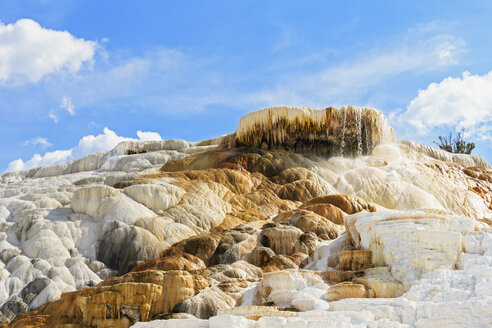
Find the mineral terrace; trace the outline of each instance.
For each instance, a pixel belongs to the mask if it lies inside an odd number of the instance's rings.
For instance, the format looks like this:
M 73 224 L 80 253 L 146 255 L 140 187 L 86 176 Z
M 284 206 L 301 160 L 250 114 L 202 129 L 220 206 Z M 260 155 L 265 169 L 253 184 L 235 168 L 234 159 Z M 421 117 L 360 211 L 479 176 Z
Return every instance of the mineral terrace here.
M 250 113 L 241 119 L 235 133 L 199 142 L 172 140 L 157 142 L 123 142 L 107 153 L 95 153 L 74 161 L 0 175 L 0 323 L 0 327 L 167 327 L 247 327 L 252 328 L 305 327 L 492 327 L 492 169 L 484 159 L 476 156 L 453 154 L 409 141 L 398 141 L 380 110 L 350 107 L 320 109 L 285 107 L 270 108 Z

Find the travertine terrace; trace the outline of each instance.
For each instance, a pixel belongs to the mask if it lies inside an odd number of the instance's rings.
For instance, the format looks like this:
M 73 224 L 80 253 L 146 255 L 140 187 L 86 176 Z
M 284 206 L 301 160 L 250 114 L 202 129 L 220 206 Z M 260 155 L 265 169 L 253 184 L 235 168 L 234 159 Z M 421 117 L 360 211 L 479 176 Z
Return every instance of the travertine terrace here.
M 311 152 L 325 156 L 359 156 L 366 155 L 371 152 L 373 148 L 379 144 L 395 141 L 394 133 L 381 112 L 374 109 L 348 106 L 339 108 L 331 107 L 324 109 L 289 107 L 279 107 L 269 108 L 250 113 L 243 117 L 240 121 L 235 134 L 234 143 L 236 147 L 248 147 L 272 149 L 283 149 L 307 153 Z
M 349 107 L 318 109 L 287 107 L 270 108 L 250 113 L 240 121 L 235 133 L 202 142 L 171 140 L 159 142 L 123 142 L 109 152 L 96 153 L 75 161 L 0 175 L 0 322 L 6 327 L 410 327 L 479 327 L 492 326 L 492 169 L 486 161 L 478 156 L 452 154 L 410 141 L 397 141 L 383 114 L 375 109 Z

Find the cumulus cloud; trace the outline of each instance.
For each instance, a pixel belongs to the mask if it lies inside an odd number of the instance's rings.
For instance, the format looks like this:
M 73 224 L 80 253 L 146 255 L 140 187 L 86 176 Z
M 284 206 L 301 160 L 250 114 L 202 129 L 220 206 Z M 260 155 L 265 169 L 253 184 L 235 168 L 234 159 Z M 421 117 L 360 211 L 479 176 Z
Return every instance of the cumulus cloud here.
M 64 109 L 65 110 L 72 116 L 76 115 L 75 114 L 75 107 L 72 102 L 72 100 L 70 97 L 64 96 L 62 99 L 60 106 L 60 108 Z
M 53 164 L 59 162 L 71 160 L 82 157 L 88 154 L 96 152 L 109 150 L 113 148 L 119 143 L 123 141 L 136 140 L 162 140 L 157 132 L 146 132 L 138 131 L 137 133 L 138 139 L 119 136 L 113 131 L 106 127 L 105 127 L 102 134 L 85 136 L 81 138 L 76 146 L 70 149 L 64 150 L 56 150 L 51 152 L 47 152 L 43 155 L 39 154 L 34 154 L 31 159 L 24 161 L 20 159 L 10 162 L 7 171 L 15 171 L 24 170 L 36 167 Z
M 75 158 L 83 156 L 94 152 L 98 152 L 107 150 L 111 149 L 115 146 L 120 142 L 135 139 L 119 136 L 113 131 L 106 127 L 103 129 L 103 133 L 96 136 L 92 135 L 85 136 L 81 138 L 77 146 L 72 149 L 72 156 Z
M 51 147 L 53 145 L 46 139 L 48 138 L 39 137 L 38 135 L 38 137 L 28 140 L 27 139 L 24 143 L 25 146 L 31 145 L 36 146 L 40 146 L 44 149 Z
M 464 128 L 467 132 L 467 135 L 474 133 L 481 138 L 488 139 L 491 130 L 490 126 L 492 122 L 492 77 L 492 71 L 484 75 L 473 75 L 465 71 L 461 77 L 450 77 L 446 78 L 439 83 L 432 83 L 425 89 L 418 91 L 418 95 L 411 101 L 407 108 L 407 111 L 398 118 L 399 122 L 407 122 L 417 129 L 420 134 L 424 135 L 429 133 L 433 128 L 447 126 L 456 126 L 457 130 Z
M 137 135 L 140 140 L 145 141 L 158 141 L 162 140 L 162 138 L 159 133 L 155 132 L 147 132 L 137 131 Z
M 73 150 L 57 150 L 52 152 L 48 152 L 43 155 L 38 154 L 34 154 L 31 159 L 25 162 L 21 159 L 18 159 L 9 163 L 7 171 L 16 171 L 28 169 L 35 167 L 52 164 L 70 159 Z
M 35 83 L 42 79 L 46 75 L 61 71 L 76 72 L 82 67 L 83 63 L 92 61 L 97 47 L 96 42 L 86 40 L 75 37 L 66 31 L 58 31 L 44 28 L 35 21 L 30 19 L 22 19 L 14 23 L 6 25 L 0 22 L 0 83 L 14 82 L 14 84 Z

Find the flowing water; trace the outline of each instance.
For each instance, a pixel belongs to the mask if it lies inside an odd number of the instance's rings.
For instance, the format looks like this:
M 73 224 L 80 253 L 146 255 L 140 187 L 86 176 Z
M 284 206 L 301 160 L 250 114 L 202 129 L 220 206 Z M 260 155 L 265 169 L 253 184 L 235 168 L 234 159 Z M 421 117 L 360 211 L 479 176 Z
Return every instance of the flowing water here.
M 357 156 L 361 156 L 362 154 L 362 110 L 361 110 L 357 108 L 356 111 L 357 111 L 356 116 L 356 125 L 357 147 Z
M 344 155 L 345 141 L 346 123 L 346 121 L 347 111 L 344 111 L 343 119 L 342 136 L 340 150 L 340 156 L 342 156 Z

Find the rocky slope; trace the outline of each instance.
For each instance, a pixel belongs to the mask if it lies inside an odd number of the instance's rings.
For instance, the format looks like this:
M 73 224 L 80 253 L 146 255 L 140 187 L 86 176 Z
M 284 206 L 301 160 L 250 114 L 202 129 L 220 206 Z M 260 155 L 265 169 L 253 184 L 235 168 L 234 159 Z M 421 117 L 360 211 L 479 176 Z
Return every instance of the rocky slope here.
M 0 175 L 0 322 L 10 327 L 294 327 L 399 327 L 492 326 L 492 169 L 481 157 L 453 154 L 407 141 L 397 141 L 381 112 L 372 109 L 352 107 L 319 109 L 280 107 L 250 113 L 241 120 L 235 134 L 195 143 L 178 140 L 121 143 L 110 152 L 93 154 L 75 161 Z

